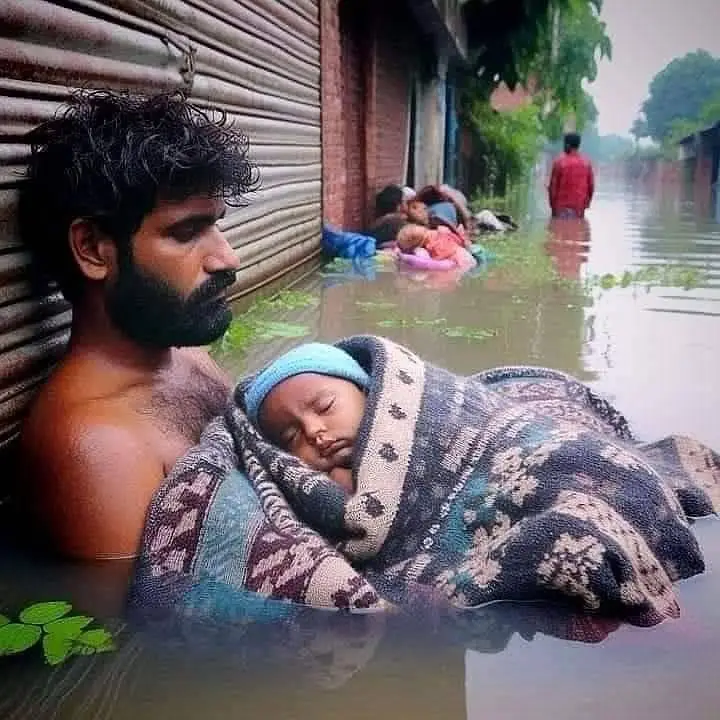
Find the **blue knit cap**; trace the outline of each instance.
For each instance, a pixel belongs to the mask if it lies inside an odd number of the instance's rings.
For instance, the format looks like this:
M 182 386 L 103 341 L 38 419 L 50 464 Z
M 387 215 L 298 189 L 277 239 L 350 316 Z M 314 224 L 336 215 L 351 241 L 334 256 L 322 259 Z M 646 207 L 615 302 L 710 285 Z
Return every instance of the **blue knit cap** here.
M 346 379 L 355 383 L 365 390 L 369 383 L 369 376 L 356 360 L 344 351 L 332 345 L 320 343 L 308 343 L 294 348 L 278 358 L 258 374 L 249 386 L 245 394 L 246 413 L 252 422 L 257 426 L 260 408 L 268 394 L 281 382 L 296 375 L 304 373 L 314 373 Z

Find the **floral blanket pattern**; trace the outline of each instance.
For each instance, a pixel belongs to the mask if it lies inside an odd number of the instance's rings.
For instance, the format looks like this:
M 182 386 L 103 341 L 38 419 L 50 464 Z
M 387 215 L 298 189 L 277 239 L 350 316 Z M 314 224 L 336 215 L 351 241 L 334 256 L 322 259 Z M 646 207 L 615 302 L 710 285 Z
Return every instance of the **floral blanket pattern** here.
M 530 367 L 501 368 L 465 378 L 428 364 L 403 347 L 381 338 L 363 335 L 337 343 L 369 371 L 371 382 L 354 465 L 357 492 L 349 498 L 331 481 L 265 441 L 244 416 L 241 400 L 246 381 L 238 386 L 234 405 L 207 430 L 200 444 L 180 462 L 156 497 L 147 522 L 138 586 L 144 595 L 192 606 L 210 603 L 227 614 L 256 594 L 321 607 L 368 609 L 432 598 L 460 607 L 471 607 L 497 600 L 564 599 L 585 610 L 611 613 L 638 624 L 653 624 L 679 613 L 672 583 L 704 571 L 702 556 L 687 517 L 711 514 L 720 507 L 720 458 L 709 449 L 688 438 L 671 438 L 648 446 L 635 442 L 625 417 L 580 382 L 560 372 Z

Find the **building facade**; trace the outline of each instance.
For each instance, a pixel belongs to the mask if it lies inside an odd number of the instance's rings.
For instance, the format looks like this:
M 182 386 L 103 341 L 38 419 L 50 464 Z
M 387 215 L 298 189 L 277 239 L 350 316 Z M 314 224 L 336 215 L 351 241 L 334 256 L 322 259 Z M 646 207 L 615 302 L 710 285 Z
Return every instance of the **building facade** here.
M 57 292 L 39 293 L 30 281 L 31 259 L 20 242 L 15 221 L 17 195 L 29 150 L 22 136 L 36 124 L 52 116 L 75 89 L 107 88 L 148 93 L 179 90 L 200 106 L 221 108 L 246 131 L 262 178 L 261 188 L 250 196 L 247 207 L 235 209 L 223 220 L 224 228 L 242 263 L 233 294 L 245 294 L 318 256 L 322 219 L 353 230 L 367 223 L 374 193 L 389 182 L 420 186 L 443 181 L 453 167 L 458 145 L 452 77 L 454 67 L 464 62 L 466 54 L 461 8 L 459 0 L 194 0 L 75 0 L 70 4 L 49 0 L 4 0 L 0 5 L 0 450 L 15 437 L 28 402 L 64 351 L 71 320 L 71 309 Z

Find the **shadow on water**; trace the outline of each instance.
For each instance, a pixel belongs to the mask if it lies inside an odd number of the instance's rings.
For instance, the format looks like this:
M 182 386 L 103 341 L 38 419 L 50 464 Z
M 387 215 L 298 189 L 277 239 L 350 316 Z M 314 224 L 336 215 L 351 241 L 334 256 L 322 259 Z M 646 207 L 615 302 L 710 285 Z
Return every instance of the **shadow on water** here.
M 164 719 L 245 717 L 251 714 L 269 718 L 553 718 L 716 719 L 720 702 L 720 602 L 720 527 L 712 518 L 696 525 L 709 564 L 706 574 L 678 586 L 683 617 L 651 629 L 637 629 L 540 606 L 497 605 L 454 616 L 351 617 L 305 612 L 282 624 L 265 622 L 262 610 L 234 628 L 208 626 L 198 619 L 132 618 L 120 631 L 117 653 L 74 660 L 56 669 L 42 665 L 39 656 L 0 660 L 0 718 L 11 720 L 22 718 Z M 465 277 L 397 272 L 390 263 L 369 263 L 319 270 L 293 289 L 315 299 L 315 303 L 273 312 L 271 319 L 294 333 L 238 350 L 217 349 L 219 360 L 237 375 L 258 367 L 281 351 L 306 339 L 334 340 L 355 333 L 383 334 L 399 341 L 431 361 L 465 374 L 501 364 L 531 363 L 563 369 L 587 381 L 623 409 L 644 439 L 684 432 L 720 449 L 718 357 L 720 353 L 720 225 L 694 214 L 694 206 L 674 196 L 656 197 L 630 187 L 602 186 L 586 221 L 550 222 L 540 215 L 498 252 L 521 254 L 505 267 L 501 262 Z M 0 565 L 0 591 L 10 604 L 62 596 L 74 602 L 78 611 L 113 617 L 102 595 L 109 578 L 65 566 L 29 564 L 20 559 Z M 635 285 L 586 291 L 587 278 L 672 263 L 701 270 L 701 282 L 691 289 Z

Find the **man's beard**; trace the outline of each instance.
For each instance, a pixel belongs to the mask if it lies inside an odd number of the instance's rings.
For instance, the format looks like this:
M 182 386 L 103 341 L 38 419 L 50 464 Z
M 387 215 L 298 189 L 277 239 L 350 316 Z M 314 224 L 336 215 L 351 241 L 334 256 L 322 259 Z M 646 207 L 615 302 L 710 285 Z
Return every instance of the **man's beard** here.
M 204 283 L 184 298 L 166 282 L 138 268 L 131 257 L 121 258 L 117 280 L 109 290 L 106 299 L 106 306 L 109 317 L 117 328 L 130 339 L 142 345 L 160 348 L 206 345 L 221 337 L 230 325 L 232 314 L 224 296 L 219 294 L 235 281 L 235 271 L 222 271 L 215 273 Z

